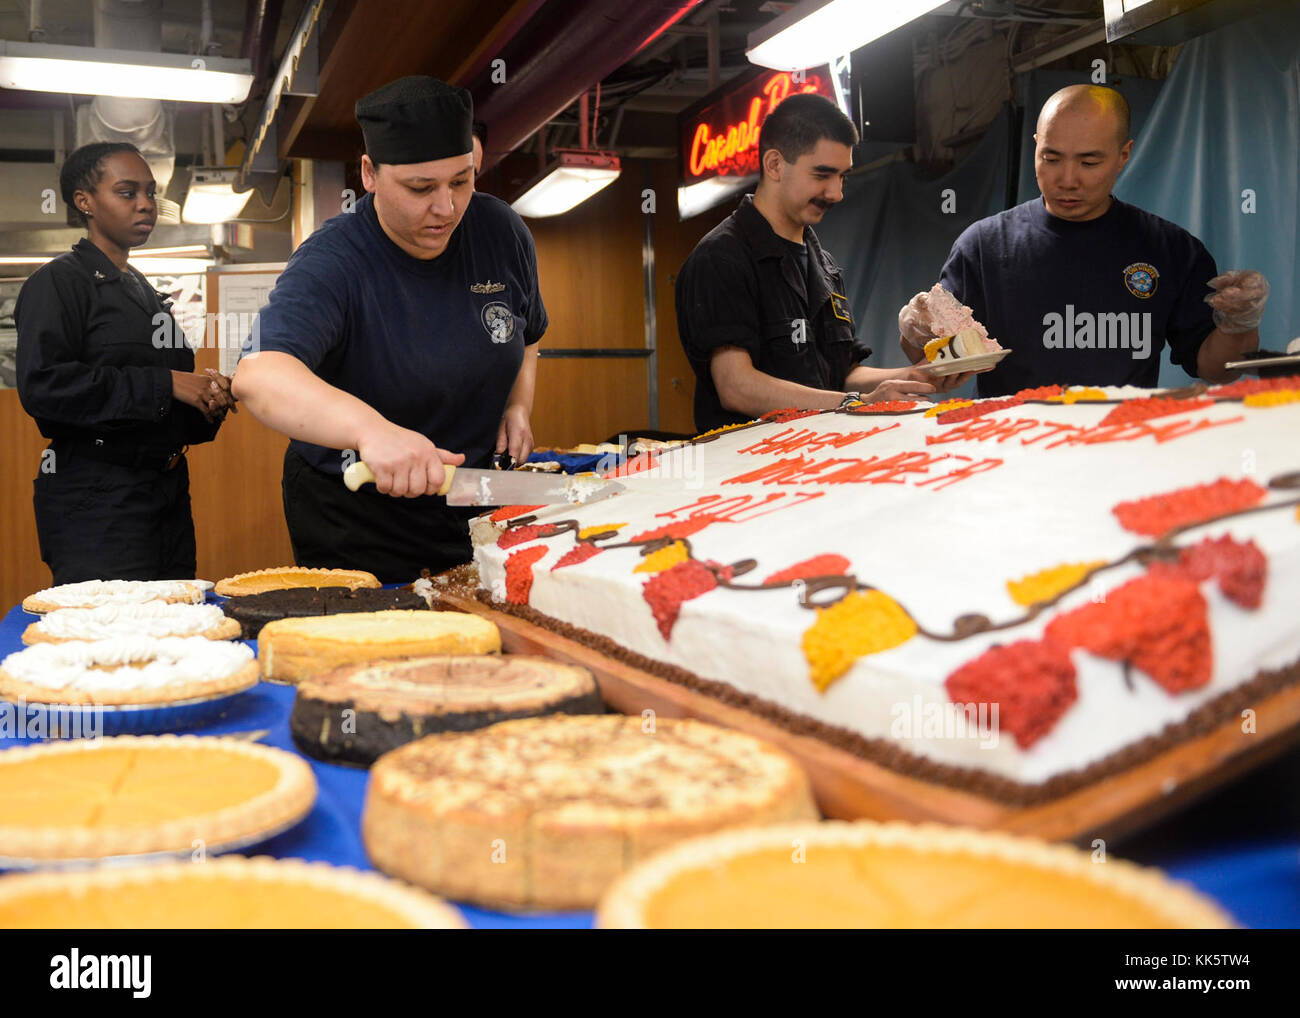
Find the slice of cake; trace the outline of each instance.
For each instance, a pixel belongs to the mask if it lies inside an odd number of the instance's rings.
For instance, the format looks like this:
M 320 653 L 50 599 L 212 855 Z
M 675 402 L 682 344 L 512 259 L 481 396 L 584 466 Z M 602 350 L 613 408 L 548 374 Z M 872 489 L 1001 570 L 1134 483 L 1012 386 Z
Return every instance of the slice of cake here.
M 932 362 L 973 356 L 1002 349 L 996 340 L 989 337 L 984 326 L 974 319 L 971 308 L 962 304 L 940 284 L 935 284 L 927 295 L 931 332 L 935 338 L 925 344 L 924 350 L 927 361 Z
M 459 612 L 420 610 L 398 610 L 302 618 L 288 618 L 266 624 L 258 637 L 262 679 L 291 683 L 348 664 L 440 654 L 483 654 L 501 651 L 500 634 L 493 623 L 478 616 Z
M 529 655 L 468 655 L 419 658 L 343 667 L 304 680 L 298 684 L 289 726 L 296 745 L 307 754 L 322 760 L 369 765 L 382 754 L 423 736 L 451 731 L 469 731 L 507 720 L 551 714 L 600 714 L 605 710 L 593 675 L 583 668 Z
M 684 842 L 640 865 L 618 880 L 603 897 L 596 916 L 599 927 L 675 929 L 685 928 L 1034 929 L 1232 928 L 1232 919 L 1204 896 L 1154 870 L 1109 858 L 1099 864 L 1090 853 L 1026 838 L 932 825 L 829 822 L 729 832 Z
M 657 719 L 652 716 L 556 717 L 508 721 L 475 732 L 430 736 L 384 755 L 372 767 L 362 821 L 363 839 L 372 862 L 385 872 L 455 899 L 506 907 L 567 909 L 590 908 L 612 880 L 638 861 L 688 836 L 726 828 L 816 818 L 805 773 L 792 758 L 756 738 L 695 721 Z
M 262 628 L 268 623 L 279 619 L 389 610 L 423 610 L 430 606 L 426 599 L 409 590 L 391 590 L 340 586 L 318 588 L 302 587 L 271 590 L 256 594 L 232 597 L 222 604 L 220 610 L 239 626 L 244 639 L 257 639 Z

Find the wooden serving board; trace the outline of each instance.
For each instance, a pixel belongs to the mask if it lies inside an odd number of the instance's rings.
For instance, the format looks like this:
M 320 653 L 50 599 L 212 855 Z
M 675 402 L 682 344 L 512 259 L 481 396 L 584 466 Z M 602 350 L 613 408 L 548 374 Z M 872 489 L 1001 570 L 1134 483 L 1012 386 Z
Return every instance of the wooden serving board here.
M 1235 717 L 1201 736 L 1182 742 L 1134 767 L 1060 797 L 1029 806 L 1012 805 L 955 788 L 903 775 L 813 737 L 795 734 L 764 717 L 608 657 L 580 643 L 475 600 L 439 593 L 439 598 L 457 608 L 488 618 L 499 627 L 504 652 L 538 654 L 585 667 L 595 675 L 606 703 L 627 715 L 652 710 L 661 717 L 693 717 L 752 734 L 780 746 L 798 759 L 809 773 L 820 810 L 828 817 L 950 823 L 1033 835 L 1051 840 L 1086 843 L 1095 836 L 1114 841 L 1152 823 L 1235 778 L 1300 741 L 1300 686 L 1287 687 L 1255 705 L 1255 733 L 1242 732 L 1242 719 Z

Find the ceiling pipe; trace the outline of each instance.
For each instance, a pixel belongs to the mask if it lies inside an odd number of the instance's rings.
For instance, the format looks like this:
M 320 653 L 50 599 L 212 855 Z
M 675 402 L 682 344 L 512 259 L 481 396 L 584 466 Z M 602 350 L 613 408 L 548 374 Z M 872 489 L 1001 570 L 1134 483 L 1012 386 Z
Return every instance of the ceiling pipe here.
M 699 0 L 551 0 L 514 42 L 496 55 L 505 61 L 506 82 L 494 84 L 485 70 L 468 86 L 474 95 L 476 116 L 488 125 L 489 149 L 484 154 L 484 173 L 595 85 L 697 7 Z
M 271 71 L 276 33 L 283 13 L 283 0 L 248 0 L 246 17 L 240 52 L 243 57 L 250 60 L 254 79 L 249 94 L 250 101 L 260 94 Z

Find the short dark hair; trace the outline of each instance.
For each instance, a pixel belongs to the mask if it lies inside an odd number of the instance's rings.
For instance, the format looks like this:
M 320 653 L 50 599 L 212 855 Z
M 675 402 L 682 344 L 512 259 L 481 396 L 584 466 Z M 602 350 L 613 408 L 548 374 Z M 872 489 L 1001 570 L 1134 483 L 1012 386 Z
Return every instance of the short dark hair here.
M 807 93 L 787 96 L 763 123 L 760 130 L 759 149 L 760 166 L 767 151 L 775 148 L 787 163 L 794 163 L 803 155 L 811 151 L 821 139 L 827 138 L 850 147 L 856 145 L 859 139 L 857 131 L 851 120 L 830 100 L 818 94 Z
M 71 214 L 79 225 L 85 227 L 89 221 L 74 202 L 74 195 L 77 190 L 93 191 L 103 172 L 102 161 L 109 156 L 121 152 L 131 152 L 137 155 L 142 155 L 133 144 L 121 142 L 97 142 L 80 147 L 70 154 L 61 167 L 59 180 L 61 195 Z

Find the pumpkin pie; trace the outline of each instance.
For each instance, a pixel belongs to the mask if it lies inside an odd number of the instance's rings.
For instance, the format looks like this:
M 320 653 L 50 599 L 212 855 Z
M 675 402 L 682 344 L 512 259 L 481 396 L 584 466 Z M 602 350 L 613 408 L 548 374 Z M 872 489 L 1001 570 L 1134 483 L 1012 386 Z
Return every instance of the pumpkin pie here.
M 555 713 L 600 714 L 605 710 L 594 676 L 586 669 L 542 657 L 496 654 L 439 656 L 345 666 L 301 681 L 297 689 L 289 725 L 296 745 L 308 755 L 325 760 L 368 765 L 384 753 L 424 736 L 445 731 L 469 731 L 507 720 Z
M 239 623 L 225 615 L 217 605 L 155 602 L 137 604 L 108 604 L 93 608 L 69 608 L 52 611 L 27 627 L 22 636 L 23 644 L 80 640 L 99 640 L 115 637 L 141 635 L 155 638 L 196 636 L 211 640 L 226 640 L 240 637 L 241 631 Z
M 110 706 L 171 704 L 237 692 L 257 684 L 258 670 L 253 651 L 246 644 L 210 640 L 200 636 L 157 638 L 145 636 L 120 636 L 109 639 L 36 644 L 0 660 L 0 697 L 28 702 Z
M 179 862 L 0 877 L 0 928 L 98 929 L 407 928 L 460 929 L 466 926 L 458 911 L 429 894 L 375 874 L 322 863 L 229 856 L 197 863 Z
M 635 717 L 559 715 L 503 722 L 477 731 L 429 736 L 384 755 L 373 765 L 362 817 L 363 840 L 372 862 L 384 872 L 452 898 L 498 907 L 567 909 L 590 908 L 609 884 L 634 863 L 686 837 L 730 827 L 816 818 L 807 778 L 796 760 L 754 737 L 695 721 Z
M 932 825 L 829 822 L 733 831 L 683 842 L 632 870 L 611 886 L 597 908 L 598 926 L 624 928 L 1222 928 L 1234 926 L 1230 917 L 1206 898 L 1156 871 L 1107 857 L 1103 861 L 1074 848 L 1011 835 Z
M 441 654 L 482 654 L 499 652 L 501 645 L 499 632 L 494 623 L 475 615 L 454 611 L 394 610 L 278 620 L 265 625 L 258 636 L 262 679 L 291 683 L 344 665 L 384 659 L 395 659 Z
M 109 604 L 137 604 L 154 601 L 197 604 L 205 600 L 206 594 L 213 586 L 209 580 L 163 580 L 149 581 L 127 580 L 88 580 L 44 589 L 25 598 L 22 605 L 25 612 L 41 614 L 63 608 L 91 608 Z
M 358 570 L 314 568 L 285 566 L 242 573 L 223 579 L 216 584 L 215 593 L 220 596 L 240 596 L 261 593 L 272 590 L 322 587 L 379 588 L 382 584 L 372 573 Z
M 46 862 L 162 852 L 193 852 L 197 840 L 211 853 L 226 845 L 254 843 L 303 819 L 313 806 L 317 784 L 308 764 L 295 754 L 234 739 L 166 735 L 162 736 L 119 736 L 100 740 L 53 743 L 0 751 L 0 857 Z

